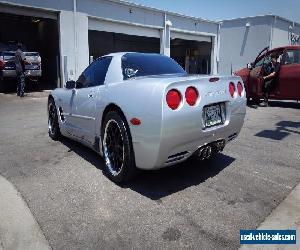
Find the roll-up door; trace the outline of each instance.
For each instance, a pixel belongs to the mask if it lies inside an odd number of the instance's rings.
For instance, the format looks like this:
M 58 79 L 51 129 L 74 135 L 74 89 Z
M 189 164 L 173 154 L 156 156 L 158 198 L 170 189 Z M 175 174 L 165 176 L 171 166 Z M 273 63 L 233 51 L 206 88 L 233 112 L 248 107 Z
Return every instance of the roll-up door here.
M 133 24 L 132 25 L 123 23 L 108 21 L 104 20 L 100 20 L 93 18 L 89 18 L 89 30 L 101 31 L 117 33 L 121 33 L 123 34 L 139 36 L 148 37 L 160 38 L 160 34 L 159 29 L 154 29 L 156 28 L 138 26 Z
M 171 39 L 176 39 L 176 38 L 184 40 L 188 40 L 202 42 L 211 42 L 212 40 L 211 36 L 197 35 L 199 34 L 185 33 L 181 32 L 171 31 Z

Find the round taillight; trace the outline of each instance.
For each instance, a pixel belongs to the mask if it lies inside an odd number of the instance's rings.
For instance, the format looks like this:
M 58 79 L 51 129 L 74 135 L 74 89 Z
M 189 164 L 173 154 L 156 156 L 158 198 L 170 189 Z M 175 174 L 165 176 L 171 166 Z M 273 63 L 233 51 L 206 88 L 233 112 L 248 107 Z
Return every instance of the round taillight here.
M 242 97 L 243 87 L 241 82 L 238 82 L 237 86 L 237 90 L 240 97 L 241 95 Z
M 175 89 L 170 89 L 172 90 L 169 90 L 166 96 L 166 101 L 169 107 L 173 110 L 177 109 L 179 107 L 181 100 L 181 95 L 179 91 Z
M 235 90 L 235 86 L 233 82 L 230 82 L 229 85 L 229 92 L 232 98 L 233 96 L 234 98 Z
M 185 95 L 186 101 L 190 106 L 194 106 L 196 104 L 199 94 L 198 96 L 198 92 L 196 88 L 194 87 L 188 87 L 185 92 Z

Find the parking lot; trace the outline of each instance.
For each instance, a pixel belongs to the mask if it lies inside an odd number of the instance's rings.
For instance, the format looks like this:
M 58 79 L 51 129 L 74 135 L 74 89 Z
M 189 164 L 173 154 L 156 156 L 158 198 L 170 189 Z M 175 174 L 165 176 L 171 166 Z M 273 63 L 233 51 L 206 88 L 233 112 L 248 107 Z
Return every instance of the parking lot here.
M 52 141 L 47 135 L 47 97 L 40 95 L 29 95 L 21 100 L 12 94 L 0 94 L 0 174 L 13 183 L 25 200 L 53 249 L 80 249 L 111 248 L 116 249 L 149 248 L 162 249 L 169 248 L 234 249 L 239 248 L 239 229 L 256 229 L 271 212 L 292 190 L 300 182 L 300 103 L 292 102 L 271 102 L 271 107 L 265 108 L 248 107 L 244 126 L 239 137 L 225 147 L 224 151 L 215 158 L 203 162 L 189 161 L 183 164 L 154 172 L 143 172 L 132 182 L 119 186 L 108 180 L 102 173 L 103 160 L 94 152 L 66 138 L 59 142 Z

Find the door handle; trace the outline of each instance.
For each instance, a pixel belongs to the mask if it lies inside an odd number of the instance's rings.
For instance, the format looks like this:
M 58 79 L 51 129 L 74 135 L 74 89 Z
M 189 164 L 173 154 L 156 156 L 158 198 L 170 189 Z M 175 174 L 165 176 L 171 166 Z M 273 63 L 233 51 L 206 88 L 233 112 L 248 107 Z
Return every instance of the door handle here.
M 90 93 L 89 95 L 88 93 L 88 98 L 94 98 L 94 95 Z

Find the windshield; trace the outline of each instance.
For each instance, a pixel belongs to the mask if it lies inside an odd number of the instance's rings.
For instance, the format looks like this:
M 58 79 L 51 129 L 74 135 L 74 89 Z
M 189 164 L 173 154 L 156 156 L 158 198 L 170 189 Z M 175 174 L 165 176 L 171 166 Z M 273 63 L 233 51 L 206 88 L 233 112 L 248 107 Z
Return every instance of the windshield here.
M 122 69 L 124 80 L 135 77 L 155 75 L 172 74 L 182 74 L 186 75 L 187 74 L 180 65 L 179 65 L 172 59 L 166 56 L 158 54 L 142 53 L 126 53 L 122 58 Z

